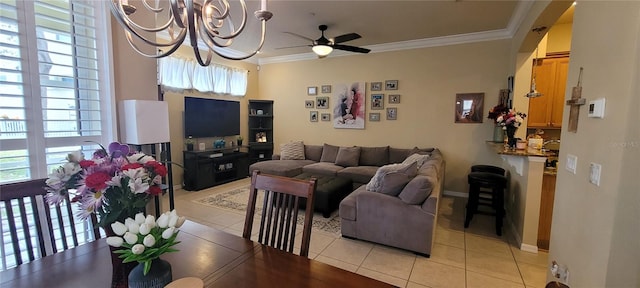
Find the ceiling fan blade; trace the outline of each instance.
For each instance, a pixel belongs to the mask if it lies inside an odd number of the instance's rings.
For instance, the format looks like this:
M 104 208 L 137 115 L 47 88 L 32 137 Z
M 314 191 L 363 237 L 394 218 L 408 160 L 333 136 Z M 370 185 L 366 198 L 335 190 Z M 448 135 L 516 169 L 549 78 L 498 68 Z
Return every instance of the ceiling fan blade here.
M 282 32 L 284 33 L 304 39 L 311 42 L 314 42 L 314 39 L 309 38 L 305 36 L 300 35 L 292 32 Z
M 369 49 L 358 47 L 346 45 L 342 45 L 336 44 L 332 46 L 335 49 L 343 50 L 352 52 L 363 53 L 368 53 L 372 50 Z
M 312 45 L 296 45 L 298 46 L 294 46 L 280 47 L 274 48 L 275 50 L 284 49 L 294 48 L 305 47 L 312 47 Z
M 347 34 L 341 35 L 334 38 L 334 43 L 336 43 L 336 44 L 345 42 L 361 38 L 361 37 L 359 34 L 355 33 L 349 33 Z

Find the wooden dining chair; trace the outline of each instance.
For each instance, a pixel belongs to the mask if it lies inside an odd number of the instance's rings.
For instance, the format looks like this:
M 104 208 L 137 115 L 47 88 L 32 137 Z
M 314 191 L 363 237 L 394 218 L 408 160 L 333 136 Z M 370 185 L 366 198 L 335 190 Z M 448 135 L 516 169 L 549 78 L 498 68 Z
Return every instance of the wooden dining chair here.
M 314 195 L 316 188 L 316 179 L 303 180 L 263 174 L 256 170 L 252 173 L 250 192 L 243 234 L 243 238 L 251 239 L 256 204 L 259 192 L 264 194 L 258 238 L 259 243 L 292 253 L 293 253 L 300 199 L 305 197 L 306 201 L 305 213 L 301 243 L 300 256 L 308 257 L 313 216 Z
M 9 251 L 2 250 L 3 258 L 1 268 L 5 269 L 71 248 L 83 243 L 94 240 L 100 237 L 95 214 L 91 219 L 86 238 L 82 231 L 78 231 L 72 208 L 72 204 L 68 197 L 60 206 L 52 207 L 46 203 L 44 197 L 47 193 L 44 188 L 46 179 L 38 179 L 21 182 L 0 185 L 0 209 L 6 217 L 1 223 L 2 239 L 1 244 L 5 247 L 9 242 L 11 247 Z

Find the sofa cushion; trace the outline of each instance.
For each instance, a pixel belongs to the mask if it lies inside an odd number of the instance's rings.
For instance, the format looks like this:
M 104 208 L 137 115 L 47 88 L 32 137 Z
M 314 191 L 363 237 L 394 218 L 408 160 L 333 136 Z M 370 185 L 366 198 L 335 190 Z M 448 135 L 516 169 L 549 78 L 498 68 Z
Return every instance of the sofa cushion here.
M 263 161 L 252 164 L 249 168 L 249 172 L 251 173 L 255 170 L 258 170 L 265 174 L 278 175 L 288 177 L 292 177 L 302 173 L 303 171 L 303 166 L 316 163 L 310 160 L 269 160 L 267 161 Z
M 357 166 L 355 167 L 347 167 L 343 169 L 338 171 L 337 174 L 340 177 L 351 179 L 354 183 L 368 183 L 372 178 L 375 174 L 379 167 L 375 166 Z
M 416 205 L 421 204 L 428 198 L 431 193 L 433 189 L 433 184 L 436 180 L 430 176 L 418 175 L 411 180 L 402 190 L 398 196 L 402 201 L 408 204 L 412 205 Z
M 320 162 L 323 150 L 323 146 L 317 145 L 305 145 L 305 158 L 316 162 Z
M 414 161 L 406 170 L 390 172 L 383 176 L 380 191 L 378 192 L 392 196 L 397 196 L 410 181 L 415 177 L 416 170 L 415 167 L 418 164 Z
M 361 166 L 379 166 L 377 167 L 383 166 L 389 164 L 389 145 L 384 147 L 361 147 L 360 157 L 359 164 Z
M 425 155 L 429 155 L 436 149 L 432 148 L 421 148 L 415 147 L 411 150 L 410 154 L 414 154 L 415 153 Z
M 417 169 L 420 169 L 427 160 L 428 160 L 429 156 L 430 155 L 424 155 L 416 153 L 414 153 L 407 157 L 402 163 L 403 164 L 409 164 L 413 162 L 416 162 L 417 164 Z
M 344 167 L 336 165 L 333 163 L 323 162 L 319 162 L 317 163 L 313 163 L 305 166 L 301 168 L 303 172 L 312 174 L 317 175 L 336 176 L 336 173 L 341 170 L 345 168 Z
M 341 166 L 346 167 L 350 167 L 357 166 L 360 158 L 360 153 L 361 147 L 340 147 L 336 157 L 335 164 Z
M 412 149 L 405 149 L 389 147 L 389 163 L 400 163 L 404 161 L 411 153 L 409 152 L 412 152 Z
M 280 160 L 305 160 L 305 152 L 304 145 L 302 141 L 288 142 L 290 143 L 281 144 L 280 149 Z
M 380 167 L 376 172 L 374 176 L 369 182 L 366 187 L 367 190 L 375 192 L 381 192 L 384 185 L 384 176 L 392 172 L 397 172 L 406 174 L 412 177 L 416 175 L 417 171 L 417 165 L 415 162 L 409 165 L 405 164 L 391 164 Z M 389 179 L 390 181 L 393 179 Z
M 336 158 L 339 148 L 338 146 L 331 145 L 324 143 L 320 162 L 326 162 L 335 163 Z

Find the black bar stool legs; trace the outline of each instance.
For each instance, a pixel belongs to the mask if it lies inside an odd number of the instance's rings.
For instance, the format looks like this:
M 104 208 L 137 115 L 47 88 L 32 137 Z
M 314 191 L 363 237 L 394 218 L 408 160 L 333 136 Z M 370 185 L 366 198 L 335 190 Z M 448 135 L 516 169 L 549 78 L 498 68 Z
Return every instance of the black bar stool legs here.
M 468 228 L 474 214 L 480 214 L 495 215 L 496 234 L 501 237 L 502 233 L 503 219 L 505 215 L 504 202 L 504 191 L 506 187 L 507 180 L 504 174 L 504 169 L 497 167 L 485 165 L 477 165 L 472 167 L 471 172 L 468 176 L 468 182 L 470 186 L 465 219 L 464 227 Z M 484 206 L 491 207 L 493 212 L 480 211 L 478 206 Z

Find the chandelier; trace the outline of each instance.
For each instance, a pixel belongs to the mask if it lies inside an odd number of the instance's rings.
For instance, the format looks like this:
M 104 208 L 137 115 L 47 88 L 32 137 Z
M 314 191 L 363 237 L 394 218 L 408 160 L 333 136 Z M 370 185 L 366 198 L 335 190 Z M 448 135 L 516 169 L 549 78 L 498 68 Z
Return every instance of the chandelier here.
M 267 8 L 267 0 L 261 0 L 261 9 L 254 12 L 255 17 L 261 22 L 261 34 L 260 41 L 256 49 L 249 54 L 238 56 L 231 56 L 221 51 L 232 45 L 235 38 L 243 32 L 247 19 L 247 8 L 245 0 L 238 0 L 242 10 L 242 20 L 237 28 L 231 16 L 229 0 L 169 0 L 169 7 L 160 7 L 161 1 L 155 0 L 153 5 L 148 3 L 149 0 L 141 0 L 144 8 L 157 16 L 166 12 L 169 20 L 155 27 L 146 27 L 134 22 L 129 16 L 135 13 L 137 8 L 129 4 L 129 0 L 110 0 L 112 14 L 124 29 L 128 43 L 136 51 L 145 57 L 158 58 L 169 56 L 176 51 L 188 36 L 197 62 L 203 66 L 209 66 L 213 53 L 228 60 L 243 60 L 251 57 L 259 52 L 265 42 L 266 22 L 274 15 Z M 169 41 L 162 43 L 148 37 L 149 33 L 160 33 L 165 31 L 169 36 Z M 134 37 L 146 45 L 153 47 L 156 52 L 152 54 L 144 52 L 134 41 Z M 203 58 L 198 47 L 199 40 L 207 46 L 207 55 Z

